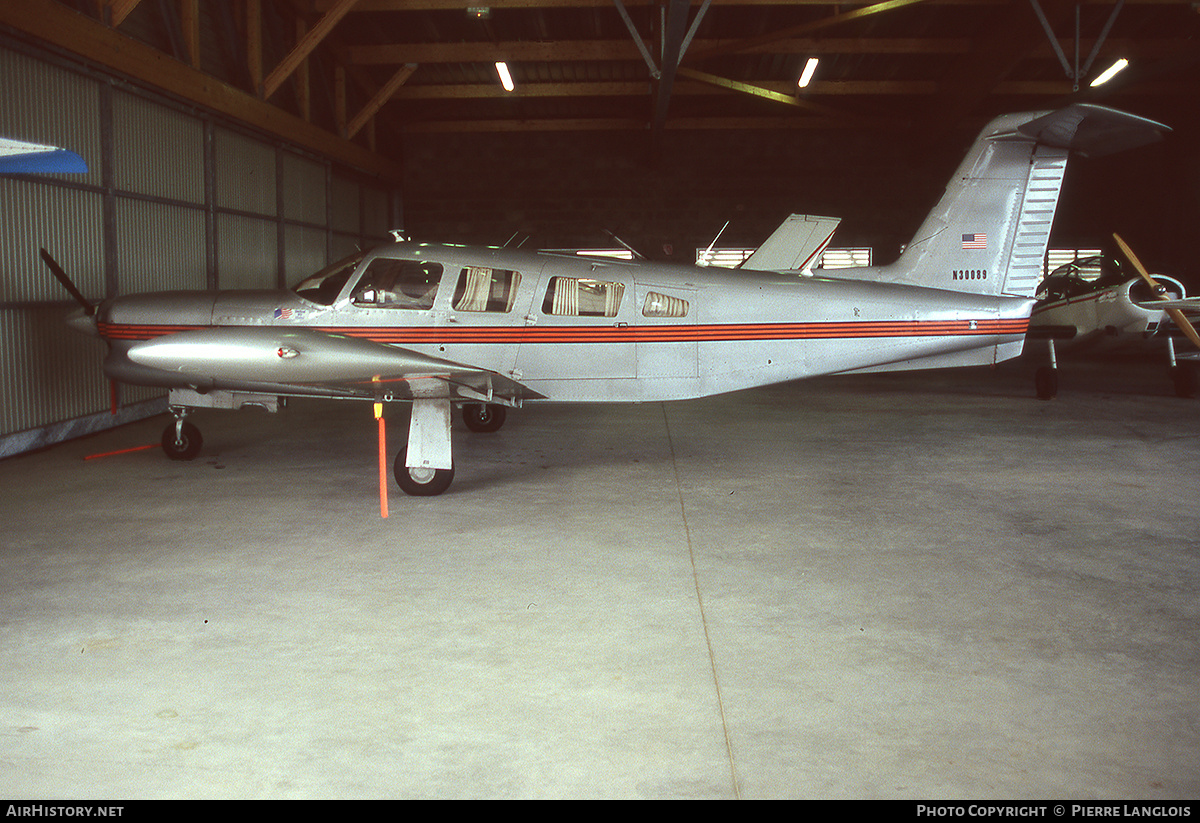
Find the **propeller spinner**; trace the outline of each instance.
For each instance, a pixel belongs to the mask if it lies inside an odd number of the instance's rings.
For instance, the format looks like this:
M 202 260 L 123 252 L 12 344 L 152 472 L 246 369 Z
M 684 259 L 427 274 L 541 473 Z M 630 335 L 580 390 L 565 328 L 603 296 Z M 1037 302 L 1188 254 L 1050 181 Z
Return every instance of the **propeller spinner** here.
M 1154 279 L 1129 247 L 1118 234 L 1113 234 L 1114 239 L 1122 252 L 1127 258 L 1141 277 L 1149 284 L 1159 300 L 1169 301 L 1170 297 L 1166 293 L 1165 288 Z M 1173 308 L 1165 308 L 1166 312 L 1193 344 L 1200 348 L 1200 335 L 1192 324 L 1180 310 Z

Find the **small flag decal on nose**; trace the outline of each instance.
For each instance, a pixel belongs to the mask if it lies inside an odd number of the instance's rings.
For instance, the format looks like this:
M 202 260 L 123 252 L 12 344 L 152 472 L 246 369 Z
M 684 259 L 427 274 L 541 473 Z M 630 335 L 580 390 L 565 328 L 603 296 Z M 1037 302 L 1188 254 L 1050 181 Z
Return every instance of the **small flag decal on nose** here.
M 971 233 L 962 235 L 962 249 L 966 250 L 971 249 L 987 249 L 987 237 L 986 233 Z

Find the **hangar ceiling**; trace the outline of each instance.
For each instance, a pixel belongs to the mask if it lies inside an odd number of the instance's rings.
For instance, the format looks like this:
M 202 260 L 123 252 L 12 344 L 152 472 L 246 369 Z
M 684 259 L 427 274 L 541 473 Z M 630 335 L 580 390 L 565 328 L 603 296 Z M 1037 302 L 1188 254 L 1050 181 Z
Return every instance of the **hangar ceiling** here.
M 1200 97 L 1200 5 L 1189 0 L 894 0 L 871 3 L 833 3 L 820 0 L 242 0 L 214 3 L 197 0 L 26 0 L 0 8 L 0 24 L 20 36 L 30 36 L 119 70 L 129 77 L 360 165 L 394 173 L 403 135 L 412 133 L 642 130 L 652 136 L 675 129 L 876 129 L 935 124 L 939 131 L 971 126 L 999 111 L 1049 107 L 1068 99 L 1091 99 L 1152 116 L 1193 117 Z M 1131 61 L 1127 70 L 1095 90 L 1087 84 L 1120 56 Z M 796 81 L 811 57 L 819 60 L 810 85 L 801 90 Z M 502 88 L 495 63 L 509 66 L 515 89 Z

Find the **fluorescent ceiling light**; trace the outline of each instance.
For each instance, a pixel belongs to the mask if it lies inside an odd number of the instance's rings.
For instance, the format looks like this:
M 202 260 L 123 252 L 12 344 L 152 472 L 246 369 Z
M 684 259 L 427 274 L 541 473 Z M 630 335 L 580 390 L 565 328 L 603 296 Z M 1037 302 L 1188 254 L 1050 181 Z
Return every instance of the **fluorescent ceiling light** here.
M 1124 58 L 1120 58 L 1100 75 L 1090 82 L 1090 86 L 1095 87 L 1107 82 L 1111 79 L 1118 73 L 1127 67 L 1129 61 Z
M 502 84 L 505 90 L 509 92 L 513 91 L 515 87 L 506 62 L 497 62 L 495 65 Z
M 808 87 L 819 61 L 818 58 L 813 57 L 808 59 L 804 69 L 798 81 L 798 87 L 803 88 Z

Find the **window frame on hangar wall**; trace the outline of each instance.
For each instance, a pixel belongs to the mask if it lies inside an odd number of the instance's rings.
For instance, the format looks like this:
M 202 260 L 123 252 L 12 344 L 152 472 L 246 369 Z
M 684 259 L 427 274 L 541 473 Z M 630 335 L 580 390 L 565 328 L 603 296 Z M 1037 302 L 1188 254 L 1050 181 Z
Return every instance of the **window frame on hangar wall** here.
M 66 329 L 62 318 L 72 304 L 38 257 L 43 246 L 64 266 L 90 300 L 149 290 L 283 287 L 358 247 L 389 241 L 388 230 L 401 224 L 399 194 L 388 183 L 204 109 L 139 86 L 126 77 L 0 34 L 0 136 L 65 147 L 82 155 L 89 167 L 87 174 L 17 175 L 0 178 L 0 433 L 0 458 L 159 413 L 165 409 L 165 391 L 124 385 L 114 397 L 102 373 L 103 345 Z

